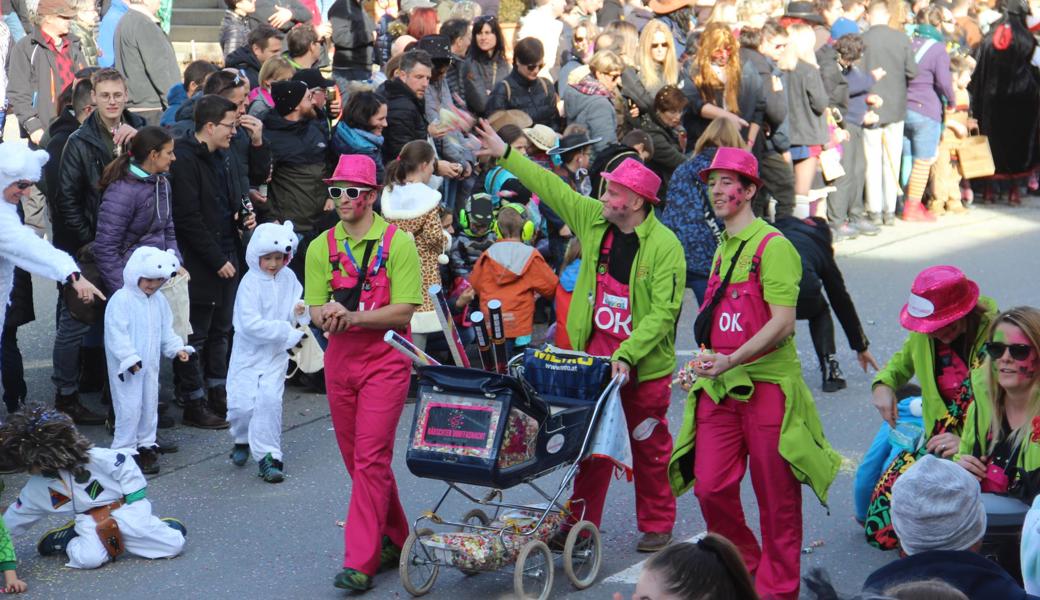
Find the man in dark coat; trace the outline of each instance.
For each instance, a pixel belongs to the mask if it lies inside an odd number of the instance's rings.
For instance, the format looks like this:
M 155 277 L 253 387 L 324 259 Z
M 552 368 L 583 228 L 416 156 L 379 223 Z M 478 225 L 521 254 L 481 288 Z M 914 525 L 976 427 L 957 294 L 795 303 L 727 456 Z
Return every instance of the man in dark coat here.
M 416 139 L 427 139 L 429 125 L 426 116 L 424 98 L 432 75 L 433 63 L 428 53 L 421 50 L 412 50 L 404 54 L 397 76 L 386 81 L 383 87 L 383 95 L 387 100 L 387 125 L 383 132 L 384 142 L 382 148 L 382 154 L 385 166 L 395 159 L 405 144 Z
M 176 159 L 171 167 L 174 221 L 179 247 L 191 279 L 189 283 L 190 309 L 189 319 L 193 330 L 187 342 L 197 350 L 189 362 L 174 362 L 175 373 L 178 377 L 177 393 L 184 402 L 184 424 L 200 428 L 221 429 L 229 427 L 220 414 L 226 414 L 226 395 L 222 395 L 227 374 L 228 348 L 238 267 L 238 234 L 236 224 L 239 203 L 232 197 L 235 187 L 228 170 L 229 158 L 217 151 L 228 149 L 235 133 L 237 107 L 230 101 L 217 95 L 205 95 L 195 103 L 194 131 L 176 140 L 174 150 Z
M 803 269 L 796 314 L 797 319 L 808 320 L 811 336 L 823 376 L 822 386 L 823 392 L 835 392 L 846 387 L 836 355 L 834 328 L 827 299 L 831 301 L 851 347 L 857 353 L 859 362 L 865 370 L 868 365 L 878 366 L 868 348 L 869 342 L 863 330 L 852 299 L 845 285 L 842 273 L 835 260 L 830 227 L 819 217 L 804 220 L 789 216 L 776 219 L 775 225 L 794 246 L 800 255 Z
M 101 69 L 92 76 L 91 99 L 95 109 L 69 137 L 61 153 L 57 188 L 52 195 L 53 242 L 56 247 L 67 252 L 83 264 L 93 262 L 92 243 L 96 234 L 97 211 L 102 198 L 97 185 L 105 166 L 124 150 L 124 146 L 145 123 L 142 119 L 126 110 L 128 95 L 124 78 L 115 69 Z M 83 424 L 101 424 L 105 418 L 88 410 L 79 401 L 81 348 L 92 326 L 74 318 L 62 295 L 59 301 L 57 320 L 58 324 L 54 339 L 52 380 L 56 389 L 55 406 Z M 106 370 L 98 352 L 86 352 L 91 359 L 84 361 L 84 381 L 89 384 L 91 378 L 104 382 Z M 91 281 L 100 287 L 102 281 Z M 83 386 L 88 390 L 94 386 Z
M 269 25 L 260 25 L 250 33 L 247 44 L 228 54 L 225 59 L 225 67 L 233 68 L 245 73 L 249 80 L 251 89 L 259 86 L 259 71 L 265 61 L 274 56 L 280 55 L 283 51 L 284 33 Z
M 893 225 L 896 198 L 900 191 L 899 173 L 901 163 L 903 128 L 907 104 L 907 83 L 917 75 L 917 66 L 909 39 L 905 33 L 888 26 L 889 10 L 884 0 L 872 0 L 868 13 L 871 26 L 862 36 L 865 46 L 861 68 L 866 72 L 885 72 L 872 89 L 872 93 L 880 97 L 883 103 L 876 109 L 879 119 L 878 125 L 863 128 L 866 170 L 866 202 L 870 220 L 875 224 Z
M 282 81 L 273 83 L 271 91 L 276 106 L 264 116 L 264 128 L 272 149 L 273 168 L 269 190 L 269 201 L 260 212 L 266 220 L 291 221 L 295 232 L 302 235 L 311 232 L 323 212 L 332 208 L 327 203 L 326 185 L 323 180 L 327 165 L 327 141 L 317 119 L 311 92 L 306 83 L 299 81 Z
M 336 0 L 329 9 L 328 17 L 332 27 L 332 41 L 334 48 L 332 75 L 343 93 L 349 81 L 370 79 L 372 75 L 371 66 L 374 58 L 375 40 L 375 25 L 372 18 L 359 0 Z

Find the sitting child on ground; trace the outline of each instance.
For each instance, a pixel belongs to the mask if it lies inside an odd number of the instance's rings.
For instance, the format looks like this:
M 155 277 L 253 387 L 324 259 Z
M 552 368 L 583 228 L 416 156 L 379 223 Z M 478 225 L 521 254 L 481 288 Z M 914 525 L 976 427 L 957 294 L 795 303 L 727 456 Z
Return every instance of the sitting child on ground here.
M 477 193 L 469 198 L 464 208 L 459 211 L 458 232 L 454 239 L 450 252 L 450 264 L 455 275 L 468 278 L 475 264 L 480 257 L 495 241 L 494 235 L 491 229 L 494 219 L 494 209 L 491 197 L 485 193 Z
M 146 494 L 147 481 L 127 450 L 94 447 L 78 430 L 66 414 L 40 406 L 30 406 L 11 415 L 0 429 L 0 456 L 28 470 L 30 477 L 2 518 L 15 538 L 25 533 L 41 519 L 52 514 L 74 518 L 63 526 L 48 531 L 41 539 L 37 547 L 41 555 L 50 556 L 64 552 L 68 557 L 67 567 L 83 569 L 97 568 L 126 552 L 148 559 L 176 557 L 184 549 L 186 528 L 175 518 L 156 518 Z
M 528 244 L 534 236 L 534 225 L 527 217 L 527 210 L 521 205 L 506 202 L 499 210 L 495 227 L 499 240 L 484 252 L 474 267 L 469 280 L 476 292 L 485 314 L 489 300 L 498 299 L 502 304 L 502 313 L 508 352 L 512 354 L 521 353 L 530 342 L 533 328 L 536 294 L 550 299 L 554 294 L 559 280 L 541 254 Z
M 855 473 L 854 486 L 855 520 L 861 524 L 865 522 L 873 491 L 879 479 L 899 452 L 912 449 L 893 444 L 892 429 L 887 422 L 883 422 Z M 897 390 L 898 407 L 897 428 L 923 428 L 921 391 L 919 385 L 907 384 Z
M 310 323 L 310 316 L 302 300 L 303 288 L 292 270 L 285 268 L 296 249 L 298 240 L 290 220 L 282 224 L 266 223 L 256 227 L 247 246 L 246 261 L 249 268 L 238 287 L 233 314 L 235 341 L 230 358 L 227 381 L 229 430 L 234 444 L 230 458 L 235 466 L 244 466 L 251 454 L 258 464 L 260 477 L 271 484 L 284 481 L 284 466 L 281 446 L 282 416 L 282 403 L 289 357 L 288 351 L 301 342 L 304 332 L 301 327 Z
M 105 349 L 114 416 L 114 425 L 112 447 L 127 450 L 145 475 L 159 473 L 157 437 L 160 357 L 174 358 L 186 363 L 193 351 L 173 329 L 173 314 L 164 294 L 156 293 L 168 279 L 175 276 L 180 266 L 175 253 L 143 245 L 133 252 L 123 270 L 123 287 L 112 294 L 105 311 Z

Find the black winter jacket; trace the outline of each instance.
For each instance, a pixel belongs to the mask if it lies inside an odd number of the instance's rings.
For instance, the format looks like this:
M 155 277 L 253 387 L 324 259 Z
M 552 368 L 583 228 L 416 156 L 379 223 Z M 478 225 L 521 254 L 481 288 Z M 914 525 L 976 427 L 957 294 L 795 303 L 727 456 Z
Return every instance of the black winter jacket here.
M 383 161 L 386 166 L 396 158 L 403 146 L 413 140 L 426 139 L 428 124 L 425 112 L 425 102 L 417 97 L 403 82 L 397 79 L 390 79 L 384 83 L 382 94 L 388 101 L 387 126 L 383 132 L 384 141 L 382 148 Z
M 179 248 L 183 258 L 183 265 L 190 274 L 189 291 L 192 304 L 218 304 L 222 302 L 224 286 L 232 281 L 220 278 L 216 273 L 226 262 L 237 263 L 238 241 L 234 219 L 238 207 L 231 197 L 233 185 L 228 174 L 228 160 L 208 150 L 207 146 L 199 141 L 193 133 L 175 140 L 174 151 L 176 158 L 171 167 L 171 176 L 174 224 Z
M 229 154 L 232 160 L 227 162 L 233 183 L 231 197 L 232 201 L 240 201 L 248 195 L 251 187 L 256 187 L 266 182 L 271 169 L 271 149 L 265 135 L 263 144 L 259 147 L 253 146 L 249 135 L 244 128 L 239 127 L 233 137 L 229 149 L 217 151 L 222 155 Z M 202 95 L 199 93 L 185 101 L 177 111 L 175 123 L 169 128 L 175 139 L 194 132 L 194 119 L 193 115 L 195 104 Z
M 470 109 L 480 116 L 486 116 L 490 95 L 496 85 L 508 76 L 511 71 L 511 65 L 500 55 L 494 60 L 484 57 L 470 55 L 465 61 L 461 68 L 461 74 L 466 92 L 465 100 Z
M 62 82 L 58 80 L 55 56 L 45 41 L 40 30 L 35 28 L 11 47 L 8 59 L 8 86 L 7 93 L 11 112 L 17 116 L 21 132 L 26 137 L 37 129 L 46 131 L 56 114 L 56 99 L 63 89 Z M 72 36 L 67 36 L 65 43 L 70 44 L 70 55 L 72 62 L 72 71 L 76 72 L 87 65 L 81 50 L 79 40 Z
M 370 69 L 374 58 L 375 40 L 375 25 L 368 13 L 357 0 L 336 0 L 329 9 L 328 17 L 332 27 L 332 40 L 334 47 L 333 68 Z
M 65 110 L 53 121 L 47 133 L 41 141 L 49 156 L 48 162 L 44 165 L 42 181 L 37 185 L 47 198 L 53 225 L 54 217 L 57 211 L 54 200 L 58 197 L 61 154 L 70 135 L 82 125 L 70 110 Z
M 774 91 L 772 77 L 777 77 L 783 79 L 783 73 L 769 58 L 754 50 L 741 48 L 740 53 L 742 64 L 755 68 L 759 75 L 762 85 L 762 91 L 765 101 L 765 107 L 762 124 L 758 137 L 754 143 L 753 151 L 757 157 L 767 150 L 778 152 L 787 150 L 789 146 L 786 135 L 774 145 L 773 138 L 780 130 L 787 117 L 788 110 L 786 90 Z
M 298 24 L 312 21 L 313 16 L 308 8 L 297 0 L 256 0 L 254 11 L 246 17 L 251 31 L 262 24 L 269 24 L 269 20 L 279 7 L 289 8 L 293 14 L 289 22 L 282 26 L 281 30 L 286 33 Z
M 488 102 L 486 112 L 490 114 L 500 110 L 515 109 L 521 110 L 530 116 L 535 124 L 542 124 L 561 132 L 561 118 L 557 108 L 557 97 L 554 86 L 548 79 L 540 78 L 532 81 L 522 76 L 514 69 L 505 79 L 496 84 Z
M 225 67 L 238 69 L 244 72 L 249 80 L 251 89 L 259 86 L 259 71 L 261 66 L 256 56 L 252 51 L 251 47 L 247 44 L 233 51 L 225 57 Z
M 68 252 L 74 256 L 79 249 L 93 241 L 96 233 L 97 212 L 101 201 L 101 194 L 97 186 L 104 168 L 115 158 L 104 138 L 109 134 L 104 132 L 99 113 L 94 113 L 74 132 L 70 135 L 61 154 L 58 193 L 54 201 L 57 211 L 52 216 L 55 234 L 55 246 Z M 132 127 L 139 129 L 147 124 L 142 118 L 128 111 L 123 112 L 123 121 Z
M 323 180 L 327 170 L 328 144 L 318 119 L 309 119 L 298 121 L 289 121 L 275 111 L 269 111 L 264 119 L 264 131 L 272 149 L 273 175 L 270 183 L 268 203 L 260 209 L 265 220 L 292 221 L 296 233 L 310 232 L 321 215 L 327 196 L 326 187 Z

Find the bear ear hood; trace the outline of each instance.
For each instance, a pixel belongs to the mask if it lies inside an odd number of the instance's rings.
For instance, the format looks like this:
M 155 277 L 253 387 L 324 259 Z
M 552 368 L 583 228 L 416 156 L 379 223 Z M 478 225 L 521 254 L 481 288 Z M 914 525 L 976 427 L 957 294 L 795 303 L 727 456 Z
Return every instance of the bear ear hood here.
M 246 263 L 250 270 L 260 271 L 259 261 L 262 256 L 275 252 L 280 252 L 287 255 L 290 261 L 298 246 L 298 239 L 293 229 L 292 221 L 286 221 L 282 224 L 265 223 L 258 226 L 254 229 L 246 250 Z
M 175 253 L 171 250 L 164 251 L 153 247 L 141 246 L 134 251 L 123 270 L 124 282 L 124 289 L 141 293 L 138 283 L 140 278 L 159 279 L 169 279 L 176 275 L 180 265 Z

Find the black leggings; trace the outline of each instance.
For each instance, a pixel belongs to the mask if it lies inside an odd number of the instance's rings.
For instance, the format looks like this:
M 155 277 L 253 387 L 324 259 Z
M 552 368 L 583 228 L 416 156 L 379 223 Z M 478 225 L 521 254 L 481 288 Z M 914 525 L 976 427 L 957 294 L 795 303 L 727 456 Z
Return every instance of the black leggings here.
M 836 353 L 834 327 L 830 307 L 823 294 L 819 284 L 807 286 L 804 278 L 799 296 L 796 312 L 796 319 L 809 321 L 810 334 L 821 369 L 824 369 L 826 357 Z

